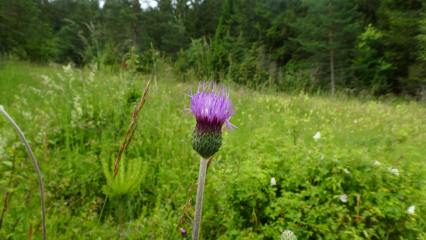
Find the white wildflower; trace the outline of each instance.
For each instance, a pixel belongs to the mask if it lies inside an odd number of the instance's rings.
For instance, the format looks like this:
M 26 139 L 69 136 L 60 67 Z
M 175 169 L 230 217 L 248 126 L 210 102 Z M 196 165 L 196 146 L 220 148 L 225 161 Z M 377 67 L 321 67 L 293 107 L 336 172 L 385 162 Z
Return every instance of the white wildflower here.
M 27 120 L 32 120 L 32 118 L 33 118 L 31 113 L 27 111 L 22 111 L 22 116 Z
M 290 230 L 286 230 L 282 232 L 280 239 L 283 240 L 297 240 L 297 238 L 295 234 L 291 231 Z
M 345 194 L 343 194 L 339 196 L 340 201 L 344 203 L 347 203 L 348 201 L 348 196 Z
M 270 180 L 270 182 L 271 186 L 275 186 L 276 184 L 276 180 L 273 176 Z
M 42 91 L 40 89 L 33 87 L 29 87 L 28 89 L 32 92 L 36 94 L 36 95 L 40 95 L 41 96 L 42 95 Z
M 41 75 L 40 77 L 41 77 L 43 85 L 47 87 L 49 89 L 59 90 L 63 90 L 63 88 L 55 83 L 49 76 L 45 75 Z
M 89 74 L 88 81 L 90 83 L 94 82 L 95 76 L 95 72 L 91 71 Z
M 50 76 L 44 75 L 43 74 L 41 75 L 40 76 L 42 80 L 42 82 L 46 87 L 50 87 L 52 86 L 52 82 L 50 78 L 48 77 Z
M 321 135 L 319 131 L 317 132 L 316 133 L 313 137 L 314 140 L 317 141 L 321 138 Z
M 68 65 L 64 66 L 63 67 L 64 72 L 70 72 L 72 69 L 72 67 L 70 63 Z
M 407 213 L 411 215 L 414 215 L 415 211 L 415 206 L 413 205 L 409 206 L 407 209 Z
M 393 167 L 392 167 L 388 169 L 390 173 L 394 174 L 395 176 L 399 176 L 400 174 L 399 170 L 397 168 Z
M 76 97 L 72 100 L 75 100 L 73 101 L 74 105 L 74 109 L 77 115 L 78 116 L 82 116 L 83 114 L 83 113 L 80 97 Z
M 79 96 L 75 96 L 73 100 L 73 108 L 71 112 L 71 125 L 74 127 L 78 126 L 79 122 L 83 115 L 83 111 L 80 98 Z
M 373 165 L 378 166 L 382 165 L 381 164 L 381 162 L 377 160 L 376 159 L 373 163 Z

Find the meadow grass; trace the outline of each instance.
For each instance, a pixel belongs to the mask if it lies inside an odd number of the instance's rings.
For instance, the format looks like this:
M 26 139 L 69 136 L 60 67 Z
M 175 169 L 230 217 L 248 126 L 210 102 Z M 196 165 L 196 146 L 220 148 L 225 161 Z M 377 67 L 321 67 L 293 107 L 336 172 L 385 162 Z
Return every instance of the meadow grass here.
M 425 185 L 426 127 L 426 107 L 418 102 L 384 102 L 343 97 L 311 96 L 302 93 L 294 95 L 272 92 L 259 92 L 237 86 L 230 86 L 231 97 L 236 108 L 236 115 L 230 120 L 238 128 L 225 132 L 223 146 L 211 163 L 206 184 L 201 239 L 279 239 L 280 233 L 289 229 L 301 239 L 424 239 L 426 230 L 426 189 Z M 191 135 L 195 122 L 188 110 L 190 92 L 196 90 L 197 82 L 179 82 L 172 69 L 165 66 L 160 68 L 141 113 L 134 137 L 122 160 L 117 182 L 110 182 L 113 160 L 128 126 L 132 112 L 150 76 L 135 74 L 123 71 L 101 70 L 94 68 L 80 69 L 58 66 L 38 66 L 20 62 L 7 62 L 0 65 L 0 102 L 17 121 L 31 143 L 40 162 L 46 183 L 47 229 L 49 239 L 182 239 L 177 227 L 179 220 L 184 219 L 183 227 L 190 230 L 193 208 L 184 214 L 183 210 L 188 194 L 188 189 L 197 178 L 199 158 L 191 146 Z M 25 239 L 30 235 L 36 238 L 40 236 L 40 224 L 35 176 L 16 135 L 2 118 L 0 124 L 0 194 L 12 193 L 0 232 L 0 239 Z M 412 215 L 406 211 L 413 204 L 416 212 Z M 322 137 L 316 140 L 312 137 L 319 131 Z M 270 183 L 272 177 L 276 179 L 276 185 Z M 342 201 L 342 195 L 347 196 L 347 201 Z M 104 202 L 106 193 L 109 201 Z

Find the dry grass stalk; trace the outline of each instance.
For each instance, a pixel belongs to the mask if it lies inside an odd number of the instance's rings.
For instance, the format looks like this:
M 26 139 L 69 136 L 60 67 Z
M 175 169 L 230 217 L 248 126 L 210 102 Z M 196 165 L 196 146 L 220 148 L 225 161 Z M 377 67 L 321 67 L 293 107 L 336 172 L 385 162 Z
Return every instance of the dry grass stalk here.
M 123 141 L 122 142 L 114 162 L 114 176 L 115 178 L 118 173 L 119 167 L 119 163 L 124 152 L 130 143 L 133 137 L 137 124 L 138 117 L 141 110 L 146 100 L 146 97 L 148 93 L 151 81 L 152 80 L 149 80 L 144 90 L 144 92 L 135 108 L 134 113 L 133 111 L 132 116 L 130 124 Z
M 124 139 L 120 145 L 120 147 L 114 162 L 114 178 L 117 176 L 119 168 L 119 164 L 123 154 L 126 149 L 130 143 L 133 137 L 137 124 L 138 117 L 141 110 L 146 100 L 147 95 L 149 91 L 151 80 L 149 80 L 139 101 L 135 108 L 134 112 L 132 114 L 131 121 L 125 136 Z M 103 203 L 99 217 L 98 222 L 100 222 L 102 217 L 105 206 L 108 199 L 108 195 L 106 195 L 104 200 Z
M 10 198 L 12 193 L 9 191 L 8 190 L 5 194 L 3 201 L 3 206 L 2 211 L 0 217 L 0 229 L 1 229 L 3 221 L 5 215 L 7 210 L 8 210 Z M 15 161 L 16 163 L 15 159 L 12 164 L 12 167 L 11 172 L 9 177 L 8 186 L 9 187 L 11 187 L 13 182 L 13 178 L 15 171 Z

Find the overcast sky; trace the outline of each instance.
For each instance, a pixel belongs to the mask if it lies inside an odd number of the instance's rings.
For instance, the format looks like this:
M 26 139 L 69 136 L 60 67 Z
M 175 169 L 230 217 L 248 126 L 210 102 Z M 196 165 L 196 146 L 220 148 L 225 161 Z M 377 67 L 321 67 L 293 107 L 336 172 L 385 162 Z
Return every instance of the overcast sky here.
M 139 0 L 142 9 L 146 9 L 150 7 L 155 7 L 157 6 L 157 2 L 154 0 Z M 104 4 L 104 0 L 100 0 L 100 7 L 102 8 Z

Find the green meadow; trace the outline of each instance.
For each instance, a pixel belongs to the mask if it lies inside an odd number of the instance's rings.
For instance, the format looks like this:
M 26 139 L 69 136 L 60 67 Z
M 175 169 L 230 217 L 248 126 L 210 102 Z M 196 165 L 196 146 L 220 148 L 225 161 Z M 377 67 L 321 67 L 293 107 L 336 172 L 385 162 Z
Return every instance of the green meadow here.
M 338 94 L 334 97 L 301 93 L 287 94 L 268 89 L 256 91 L 224 81 L 223 85 L 228 88 L 237 113 L 230 120 L 237 128 L 224 131 L 223 145 L 209 166 L 205 191 L 201 234 L 203 239 L 279 239 L 282 232 L 289 229 L 300 239 L 426 239 L 426 107 L 423 103 L 397 99 L 359 99 Z M 199 157 L 190 144 L 195 121 L 189 110 L 189 95 L 197 89 L 198 80 L 191 76 L 183 82 L 171 66 L 159 65 L 157 73 L 150 75 L 137 74 L 117 68 L 99 69 L 93 66 L 82 69 L 58 65 L 42 66 L 21 62 L 8 61 L 0 64 L 0 103 L 15 119 L 25 133 L 41 165 L 46 187 L 47 239 L 184 239 L 179 229 L 184 228 L 190 233 L 194 207 Z M 5 119 L 0 117 L 0 206 L 1 216 L 0 239 L 41 239 L 41 220 L 37 180 L 34 170 L 16 133 Z M 122 159 L 117 178 L 112 178 L 113 162 L 129 125 L 132 113 L 149 78 L 152 84 L 146 102 L 139 116 L 137 128 L 132 140 Z

